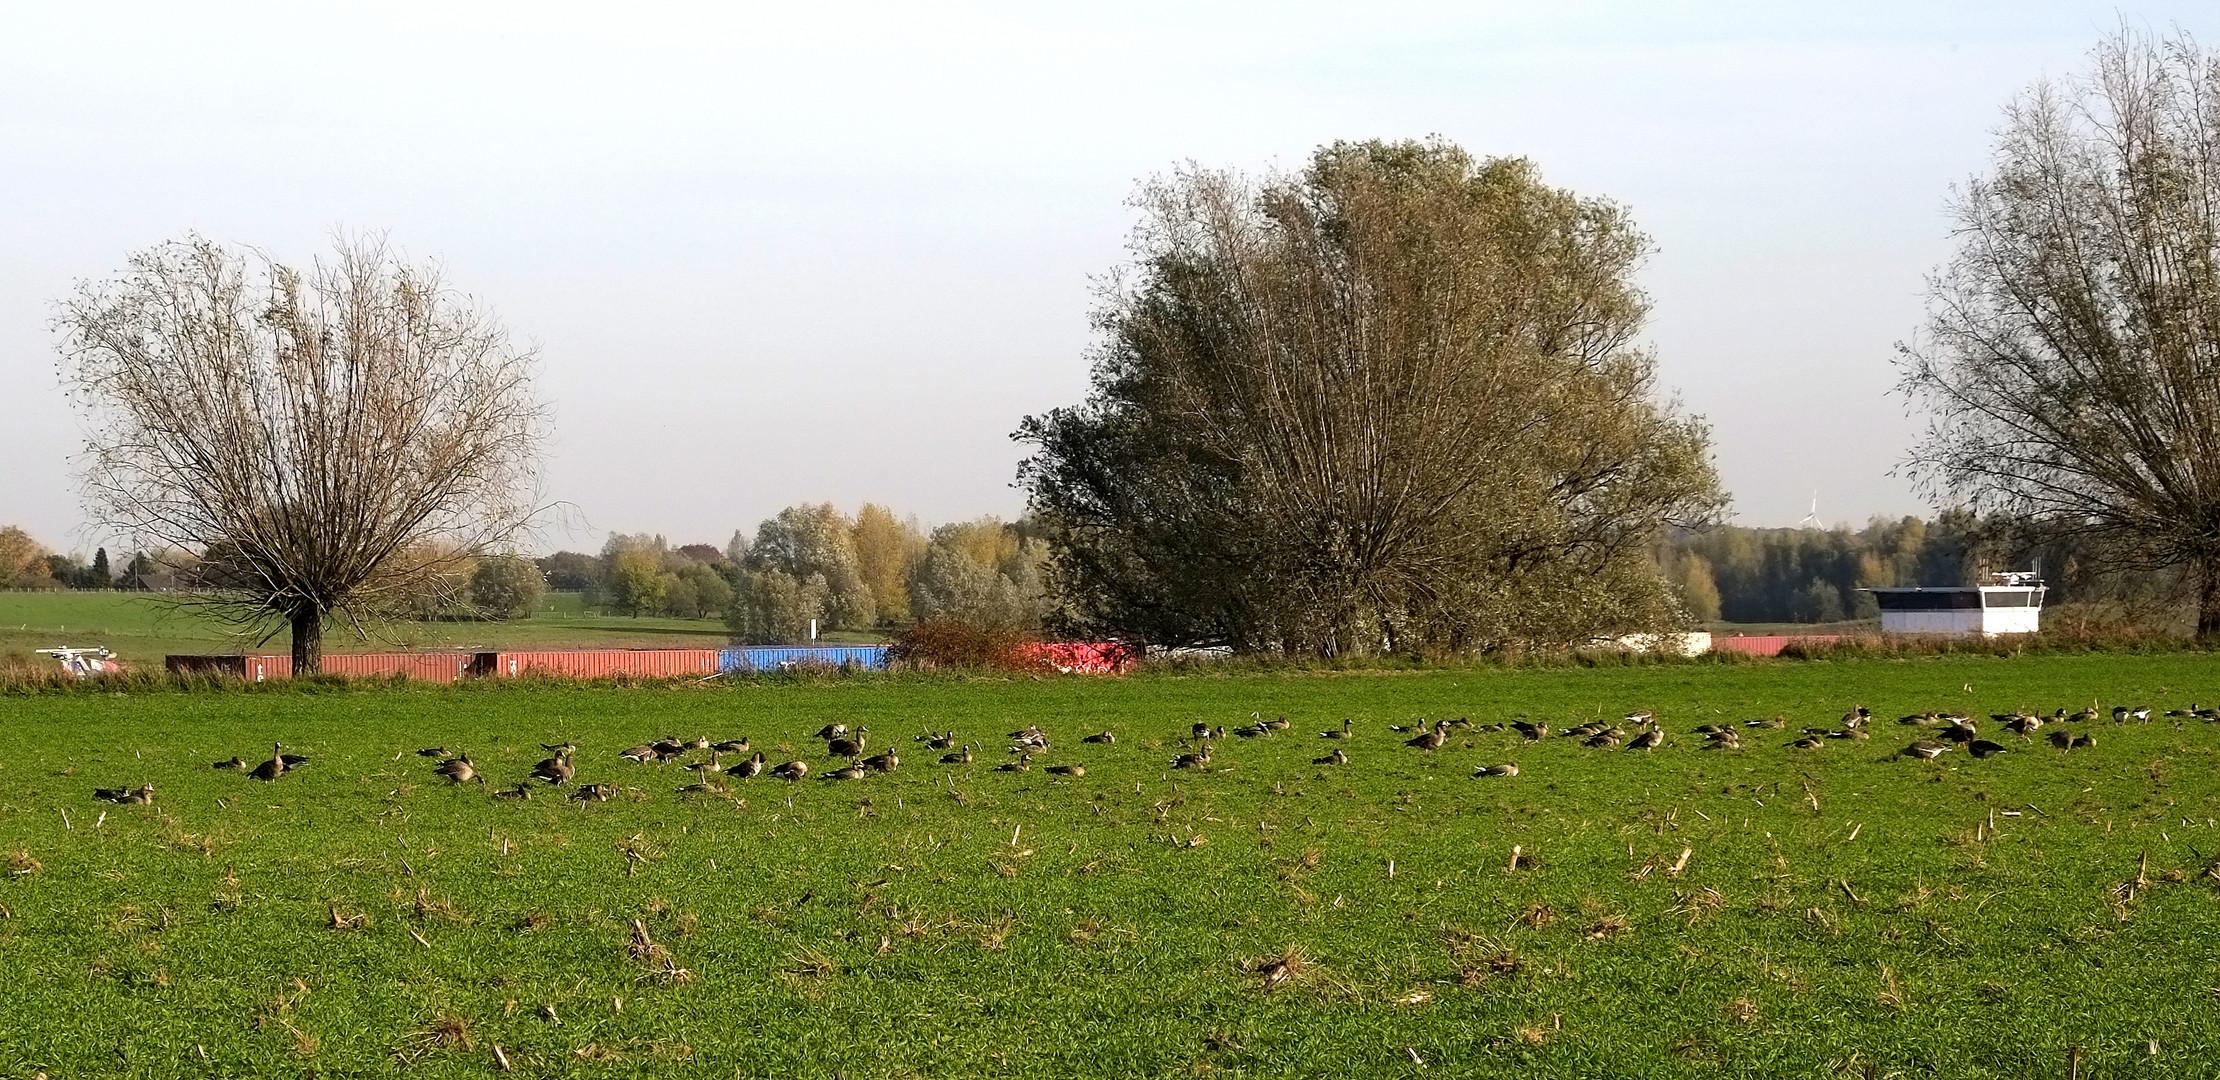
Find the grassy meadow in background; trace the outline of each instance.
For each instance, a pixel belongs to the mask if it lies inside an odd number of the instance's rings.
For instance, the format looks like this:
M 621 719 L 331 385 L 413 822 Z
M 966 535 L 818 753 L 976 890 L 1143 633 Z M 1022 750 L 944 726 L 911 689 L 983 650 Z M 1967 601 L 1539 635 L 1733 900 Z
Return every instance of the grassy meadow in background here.
M 164 655 L 288 651 L 288 638 L 282 633 L 262 644 L 188 608 L 176 608 L 151 595 L 122 592 L 0 592 L 0 656 L 59 646 L 106 646 L 137 668 L 160 670 Z M 384 623 L 375 627 L 376 636 L 366 639 L 334 626 L 326 635 L 326 649 L 333 652 L 375 652 L 416 649 L 477 648 L 717 648 L 727 646 L 731 637 L 721 620 L 621 616 L 588 610 L 576 593 L 548 594 L 543 609 L 530 618 L 509 622 L 467 620 Z M 842 643 L 875 640 L 871 635 L 829 634 L 825 640 Z
M 0 1074 L 139 1076 L 542 1076 L 2068 1076 L 2208 1076 L 2220 1071 L 2220 725 L 2091 723 L 2098 746 L 2064 755 L 2039 741 L 1987 760 L 1902 758 L 1901 712 L 2220 701 L 2214 658 L 2180 654 L 1408 672 L 1148 674 L 1118 679 L 889 676 L 664 688 L 272 686 L 255 691 L 26 694 L 0 697 Z M 623 748 L 667 734 L 752 738 L 771 758 L 834 767 L 810 732 L 839 719 L 903 754 L 899 772 L 852 782 L 733 781 L 730 796 L 679 797 L 695 773 L 619 760 Z M 1650 754 L 1463 731 L 1431 757 L 1388 728 L 1429 718 L 1582 720 L 1653 708 L 1675 738 Z M 579 744 L 579 780 L 624 787 L 610 803 L 493 799 L 562 740 Z M 1223 741 L 1208 773 L 1168 768 L 1191 722 L 1246 724 L 1252 711 L 1295 721 L 1285 734 Z M 1881 716 L 1869 742 L 1787 750 L 1797 723 L 1827 724 L 1861 702 Z M 279 739 L 311 763 L 268 785 L 208 764 L 236 754 L 258 762 Z M 1689 728 L 1782 713 L 1789 730 L 1749 732 L 1741 751 L 1703 751 Z M 1003 773 L 1005 733 L 1037 722 L 1056 742 L 1029 773 Z M 469 751 L 493 783 L 446 786 L 417 748 Z M 910 736 L 949 728 L 980 748 L 974 765 L 938 765 Z M 154 806 L 102 805 L 91 788 L 155 784 Z M 1519 777 L 1478 780 L 1473 767 L 1509 762 Z M 1346 745 L 1316 737 L 1354 717 Z M 1312 763 L 1342 744 L 1347 766 Z

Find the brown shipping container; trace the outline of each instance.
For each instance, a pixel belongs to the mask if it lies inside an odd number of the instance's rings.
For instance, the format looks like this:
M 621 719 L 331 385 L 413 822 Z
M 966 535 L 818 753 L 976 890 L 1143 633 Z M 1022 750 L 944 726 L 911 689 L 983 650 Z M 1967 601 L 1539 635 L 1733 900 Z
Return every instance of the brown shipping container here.
M 623 675 L 662 678 L 715 674 L 718 669 L 719 651 L 714 649 L 608 649 L 517 652 L 506 650 L 495 655 L 492 675 L 515 676 L 535 673 L 574 678 L 593 678 Z
M 433 653 L 325 654 L 322 669 L 325 674 L 364 678 L 401 676 L 430 682 L 453 682 L 471 672 L 478 654 L 466 652 Z
M 235 654 L 177 655 L 165 656 L 165 667 L 169 672 L 226 676 L 255 681 L 289 677 L 291 673 L 291 655 L 239 655 Z

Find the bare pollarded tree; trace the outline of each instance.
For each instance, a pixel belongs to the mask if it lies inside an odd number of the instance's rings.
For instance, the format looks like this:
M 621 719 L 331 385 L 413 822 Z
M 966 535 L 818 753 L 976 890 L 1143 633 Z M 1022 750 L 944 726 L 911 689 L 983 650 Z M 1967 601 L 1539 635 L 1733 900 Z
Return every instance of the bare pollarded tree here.
M 422 596 L 431 583 L 456 580 L 458 564 L 528 528 L 537 510 L 537 478 L 548 411 L 533 392 L 534 361 L 494 316 L 447 286 L 435 268 L 407 263 L 380 238 L 338 239 L 332 256 L 301 269 L 192 236 L 135 254 L 120 278 L 83 285 L 61 305 L 62 377 L 84 424 L 86 442 L 78 477 L 95 524 L 150 546 L 201 552 L 208 593 L 193 599 L 268 637 L 289 626 L 295 671 L 319 671 L 326 620 L 364 621 Z
M 2008 107 L 1991 174 L 1974 180 L 1954 200 L 1957 251 L 1932 283 L 1927 332 L 1903 350 L 1901 390 L 1930 415 L 1931 429 L 1912 453 L 1912 466 L 1933 494 L 2044 534 L 2102 546 L 2120 566 L 2181 568 L 2198 588 L 2198 633 L 2220 635 L 2220 56 L 2181 36 L 2163 41 L 2124 30 L 2095 49 L 2093 71 L 2063 82 L 2038 84 Z

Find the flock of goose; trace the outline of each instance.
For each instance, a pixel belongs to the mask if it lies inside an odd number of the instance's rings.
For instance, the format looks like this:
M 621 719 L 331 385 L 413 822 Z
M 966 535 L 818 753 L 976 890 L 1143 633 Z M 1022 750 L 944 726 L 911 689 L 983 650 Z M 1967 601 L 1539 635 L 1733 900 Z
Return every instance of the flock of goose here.
M 748 738 L 719 741 L 667 737 L 627 749 L 617 756 L 633 763 L 671 765 L 696 776 L 677 792 L 686 796 L 728 793 L 730 782 L 767 776 L 796 784 L 813 774 L 809 761 L 798 758 L 773 767 Z M 1589 748 L 1647 752 L 1668 744 L 1666 733 L 1654 713 L 1639 709 L 1612 721 L 1595 721 L 1555 730 L 1546 722 L 1522 720 L 1477 725 L 1465 718 L 1389 728 L 1408 737 L 1402 743 L 1430 755 L 1446 747 L 1454 730 L 1478 733 L 1514 732 L 1531 745 L 1554 737 L 1576 739 Z M 2008 746 L 1980 736 L 1980 722 L 1963 712 L 1928 711 L 1899 717 L 1898 724 L 1933 731 L 1910 742 L 1900 754 L 1930 760 L 1962 747 L 1974 758 L 2006 753 Z M 874 750 L 868 726 L 829 723 L 813 735 L 825 742 L 825 756 L 846 763 L 817 774 L 824 782 L 854 781 L 899 770 L 902 760 L 892 747 Z M 609 783 L 576 783 L 576 744 L 539 744 L 551 754 L 514 785 L 493 792 L 497 799 L 531 799 L 534 780 L 553 788 L 572 787 L 569 798 L 583 802 L 606 801 L 620 789 Z M 2046 740 L 2061 752 L 2095 746 L 2096 735 L 2072 729 L 2107 716 L 2094 704 L 2075 713 L 2061 707 L 2049 716 L 2023 712 L 1989 714 L 1988 719 L 2028 744 L 2039 729 L 2057 724 Z M 1873 714 L 1862 705 L 1843 715 L 1835 727 L 1803 727 L 1787 748 L 1818 751 L 1832 740 L 1859 741 L 1870 739 Z M 1211 770 L 1216 748 L 1229 734 L 1225 727 L 1196 722 L 1169 765 L 1176 770 Z M 993 768 L 998 772 L 1028 772 L 1052 748 L 1051 738 L 1035 724 L 1009 733 L 1008 759 Z M 1784 731 L 1790 722 L 1777 716 L 1735 725 L 1705 724 L 1692 729 L 1708 751 L 1739 750 L 1744 731 Z M 308 763 L 306 757 L 285 753 L 277 742 L 269 759 L 251 768 L 238 756 L 213 763 L 216 769 L 239 771 L 256 780 L 275 781 Z M 416 750 L 419 756 L 440 759 L 431 771 L 452 785 L 490 782 L 466 752 L 450 756 L 445 746 Z M 977 744 L 960 744 L 953 730 L 911 737 L 943 765 L 973 764 Z M 1316 733 L 1338 744 L 1313 764 L 1345 766 L 1351 758 L 1340 744 L 1356 738 L 1354 719 L 1344 719 L 1339 727 Z M 95 788 L 95 799 L 125 805 L 151 805 L 155 789 L 151 783 L 135 788 Z M 1231 731 L 1239 739 L 1267 739 L 1292 727 L 1285 715 L 1271 720 L 1252 712 L 1252 724 Z M 2220 708 L 2192 706 L 2163 713 L 2169 719 L 2220 722 Z M 2113 723 L 2148 722 L 2155 711 L 2146 705 L 2108 710 Z M 1476 777 L 1514 777 L 1520 773 L 1516 763 L 1477 766 Z M 1085 776 L 1084 764 L 1045 765 L 1044 773 L 1067 777 Z M 1116 734 L 1106 730 L 1080 739 L 1087 744 L 1115 744 Z

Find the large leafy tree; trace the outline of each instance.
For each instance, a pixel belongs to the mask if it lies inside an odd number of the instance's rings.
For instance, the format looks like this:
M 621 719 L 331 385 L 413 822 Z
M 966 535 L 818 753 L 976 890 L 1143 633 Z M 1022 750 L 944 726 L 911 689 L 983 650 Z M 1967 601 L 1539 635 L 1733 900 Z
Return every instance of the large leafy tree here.
M 1018 436 L 1038 447 L 1020 473 L 1034 513 L 1058 543 L 1052 574 L 1076 629 L 1168 643 L 1217 643 L 1252 649 L 1367 651 L 1377 646 L 1467 651 L 1675 626 L 1680 615 L 1647 549 L 1664 525 L 1704 522 L 1721 507 L 1704 425 L 1657 400 L 1653 355 L 1636 342 L 1649 305 L 1631 279 L 1649 247 L 1621 207 L 1547 186 L 1523 159 L 1477 160 L 1453 145 L 1438 141 L 1342 143 L 1320 149 L 1299 177 L 1186 170 L 1142 188 L 1133 262 L 1103 291 L 1093 391 L 1087 403 L 1027 419 Z
M 295 671 L 319 671 L 325 622 L 385 613 L 451 578 L 477 553 L 510 540 L 534 517 L 545 410 L 532 391 L 533 357 L 512 345 L 499 320 L 448 288 L 436 269 L 408 264 L 378 240 L 342 240 L 331 257 L 298 268 L 193 237 L 138 253 L 114 281 L 86 285 L 62 304 L 63 376 L 84 421 L 87 441 L 79 479 L 96 522 L 151 547 L 201 552 L 207 592 L 188 596 L 268 636 L 290 628 Z
M 2220 54 L 2201 50 L 2184 37 L 2162 42 L 2127 30 L 2100 44 L 2085 75 L 2036 85 L 2009 105 L 1990 172 L 1966 186 L 1952 202 L 1958 249 L 1933 280 L 1926 333 L 1902 350 L 1902 390 L 1930 416 L 1930 429 L 1911 454 L 1915 472 L 1935 497 L 2041 532 L 2104 548 L 2115 565 L 2180 569 L 2197 590 L 2197 631 L 2220 635 Z

